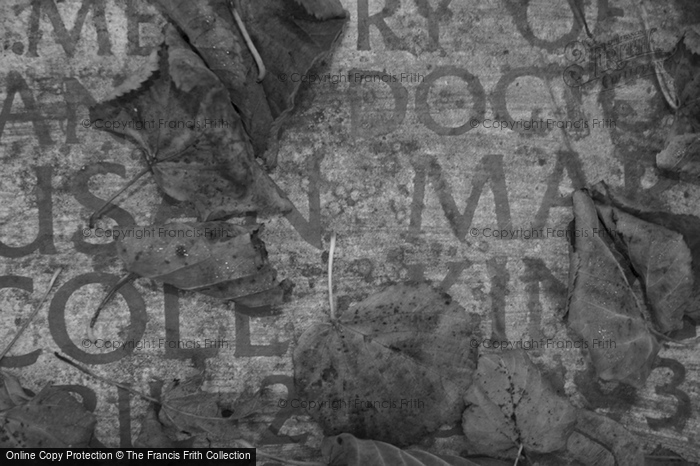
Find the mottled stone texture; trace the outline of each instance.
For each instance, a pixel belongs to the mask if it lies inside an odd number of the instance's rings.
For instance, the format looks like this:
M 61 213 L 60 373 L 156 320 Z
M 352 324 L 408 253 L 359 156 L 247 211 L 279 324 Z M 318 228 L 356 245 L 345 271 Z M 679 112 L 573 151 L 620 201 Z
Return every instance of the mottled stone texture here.
M 113 87 L 134 75 L 161 37 L 162 16 L 149 3 L 129 0 L 12 0 L 0 4 L 0 202 L 0 340 L 8 342 L 45 289 L 56 267 L 65 267 L 50 298 L 3 364 L 35 392 L 48 381 L 85 385 L 97 394 L 97 435 L 107 446 L 128 445 L 137 434 L 147 404 L 55 361 L 52 351 L 61 351 L 97 371 L 148 393 L 151 381 L 190 376 L 194 367 L 206 367 L 204 390 L 237 392 L 266 385 L 284 398 L 294 399 L 291 355 L 299 334 L 327 316 L 326 267 L 329 234 L 338 232 L 334 282 L 341 311 L 390 282 L 426 278 L 443 287 L 466 311 L 481 314 L 481 334 L 514 343 L 545 342 L 528 354 L 558 379 L 560 388 L 576 405 L 598 407 L 639 436 L 650 451 L 660 444 L 700 461 L 700 407 L 698 349 L 661 349 L 659 363 L 640 391 L 592 381 L 581 349 L 565 343 L 576 338 L 563 325 L 568 265 L 567 223 L 572 219 L 571 191 L 601 179 L 662 210 L 698 214 L 700 188 L 693 184 L 667 182 L 657 176 L 655 154 L 661 150 L 671 114 L 645 56 L 624 55 L 626 75 L 572 87 L 580 76 L 564 71 L 577 60 L 586 69 L 591 58 L 584 28 L 565 1 L 342 0 L 351 18 L 336 54 L 306 76 L 284 76 L 305 81 L 297 97 L 297 110 L 281 132 L 279 163 L 272 176 L 296 207 L 286 218 L 267 219 L 263 239 L 279 277 L 295 281 L 294 298 L 274 315 L 261 316 L 205 296 L 180 292 L 144 278 L 124 288 L 102 314 L 98 328 L 101 347 L 83 343 L 86 323 L 107 289 L 122 273 L 111 239 L 94 237 L 99 230 L 82 233 L 90 213 L 144 166 L 135 146 L 96 129 L 88 119 L 88 106 L 107 97 Z M 193 218 L 193 211 L 165 200 L 152 181 L 145 177 L 115 202 L 99 227 L 143 225 Z M 285 456 L 313 457 L 322 433 L 302 409 L 289 406 L 279 411 L 261 442 Z M 638 2 L 626 0 L 580 2 L 593 38 L 601 41 L 642 31 Z M 646 1 L 647 17 L 659 47 L 670 50 L 682 25 L 691 20 L 675 2 Z M 457 439 L 434 439 L 427 442 L 458 453 L 464 446 Z M 583 77 L 595 79 L 604 62 Z M 301 445 L 283 445 L 292 434 Z

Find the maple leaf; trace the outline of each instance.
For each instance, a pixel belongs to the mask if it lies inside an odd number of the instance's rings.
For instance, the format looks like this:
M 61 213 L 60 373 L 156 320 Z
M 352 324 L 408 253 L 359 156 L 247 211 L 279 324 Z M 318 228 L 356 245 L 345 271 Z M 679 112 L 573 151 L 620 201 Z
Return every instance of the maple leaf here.
M 274 411 L 272 400 L 261 391 L 237 393 L 223 392 L 209 392 L 201 389 L 204 381 L 203 372 L 183 380 L 173 380 L 164 390 L 162 396 L 162 404 L 157 412 L 154 405 L 149 411 L 143 421 L 138 443 L 143 446 L 154 447 L 193 446 L 230 445 L 232 441 L 248 439 L 255 442 L 267 428 L 273 416 L 269 414 Z
M 231 104 L 228 93 L 219 79 L 190 48 L 171 25 L 165 28 L 165 40 L 157 57 L 157 69 L 135 89 L 132 80 L 115 90 L 115 97 L 94 106 L 90 111 L 91 120 L 107 122 L 100 127 L 131 140 L 142 149 L 158 186 L 168 195 L 179 201 L 192 202 L 200 220 L 215 220 L 256 211 L 261 216 L 286 213 L 292 209 L 291 203 L 280 195 L 279 189 L 254 158 L 253 149 L 239 116 Z M 155 67 L 154 62 L 146 66 L 149 71 Z

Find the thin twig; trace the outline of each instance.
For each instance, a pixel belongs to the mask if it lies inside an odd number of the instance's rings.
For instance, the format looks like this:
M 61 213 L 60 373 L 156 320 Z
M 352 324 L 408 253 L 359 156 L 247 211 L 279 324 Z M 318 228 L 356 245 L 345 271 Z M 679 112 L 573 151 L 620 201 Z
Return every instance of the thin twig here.
M 514 465 L 515 466 L 517 466 L 522 452 L 523 450 L 524 445 L 521 443 L 515 460 Z
M 260 82 L 264 79 L 266 72 L 265 66 L 255 46 L 252 41 L 242 20 L 235 6 L 231 2 L 231 8 L 233 16 L 249 50 L 251 53 L 255 61 L 259 71 L 257 81 Z
M 43 304 L 46 300 L 58 276 L 62 270 L 62 267 L 60 267 L 54 274 L 52 278 L 49 283 L 48 287 L 45 293 L 33 311 L 29 316 L 15 335 L 11 342 L 5 348 L 0 355 L 0 361 L 2 360 L 19 338 L 26 329 L 30 323 L 35 317 L 37 315 Z
M 332 283 L 333 261 L 334 253 L 336 242 L 336 233 L 332 232 L 331 234 L 329 251 L 328 264 L 328 283 L 329 297 L 330 313 L 331 321 L 335 321 L 335 308 L 334 303 Z

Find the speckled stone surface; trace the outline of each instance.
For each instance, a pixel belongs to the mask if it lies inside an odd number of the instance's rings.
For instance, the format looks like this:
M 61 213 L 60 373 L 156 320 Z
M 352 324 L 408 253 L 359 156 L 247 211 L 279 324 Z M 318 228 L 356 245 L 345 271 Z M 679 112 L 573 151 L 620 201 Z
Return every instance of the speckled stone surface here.
M 144 166 L 135 147 L 87 124 L 88 105 L 107 96 L 113 87 L 134 73 L 160 39 L 164 18 L 146 2 L 119 0 L 84 1 L 14 0 L 0 4 L 0 162 L 0 341 L 8 342 L 44 291 L 56 267 L 65 267 L 47 303 L 9 354 L 18 357 L 41 349 L 41 353 L 10 360 L 7 369 L 35 392 L 48 382 L 85 385 L 97 393 L 98 437 L 107 446 L 129 445 L 137 435 L 147 405 L 58 362 L 52 352 L 61 351 L 100 373 L 148 393 L 150 383 L 194 374 L 194 361 L 206 368 L 204 390 L 239 392 L 269 383 L 283 400 L 293 372 L 291 353 L 303 330 L 327 315 L 326 263 L 330 231 L 338 232 L 334 285 L 340 312 L 388 283 L 425 278 L 446 289 L 467 311 L 481 314 L 483 335 L 504 333 L 510 342 L 550 339 L 550 347 L 528 352 L 536 363 L 554 374 L 573 404 L 610 415 L 639 437 L 648 453 L 660 445 L 700 462 L 700 349 L 662 348 L 662 363 L 639 391 L 594 381 L 580 348 L 560 348 L 577 339 L 563 324 L 569 259 L 564 231 L 572 218 L 571 191 L 602 179 L 628 195 L 673 212 L 700 215 L 700 185 L 660 179 L 653 163 L 673 118 L 649 65 L 649 56 L 626 56 L 628 74 L 617 80 L 595 80 L 582 89 L 568 86 L 563 74 L 572 61 L 573 40 L 585 45 L 586 34 L 565 1 L 531 1 L 526 9 L 514 1 L 342 0 L 351 18 L 335 55 L 308 75 L 283 77 L 303 80 L 295 112 L 284 127 L 280 141 L 279 165 L 271 175 L 297 207 L 287 218 L 267 219 L 263 239 L 280 277 L 295 281 L 294 296 L 279 315 L 259 318 L 235 314 L 234 304 L 164 288 L 161 284 L 140 278 L 104 310 L 97 335 L 107 342 L 141 341 L 140 347 L 125 350 L 84 345 L 85 325 L 110 282 L 123 273 L 110 240 L 82 234 L 90 213 Z M 100 227 L 154 224 L 193 216 L 191 211 L 167 203 L 148 176 L 129 189 Z M 584 13 L 594 39 L 600 41 L 645 31 L 637 1 L 587 1 Z M 288 457 L 313 458 L 323 436 L 302 409 L 288 409 L 269 422 L 279 436 L 307 434 L 298 445 L 270 434 L 266 451 Z M 686 2 L 644 2 L 654 48 L 669 51 L 689 17 Z M 427 445 L 459 453 L 464 447 L 457 437 L 428 440 Z M 670 418 L 662 427 L 647 419 Z

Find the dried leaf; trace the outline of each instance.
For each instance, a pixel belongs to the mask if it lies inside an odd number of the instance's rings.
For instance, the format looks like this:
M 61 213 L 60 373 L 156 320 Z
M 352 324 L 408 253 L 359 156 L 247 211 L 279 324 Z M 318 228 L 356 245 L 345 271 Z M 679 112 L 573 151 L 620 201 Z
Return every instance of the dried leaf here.
M 692 463 L 686 460 L 680 455 L 674 451 L 659 444 L 653 451 L 645 456 L 645 466 L 696 466 L 697 462 Z
M 96 422 L 95 416 L 86 410 L 82 404 L 66 391 L 48 385 L 29 401 L 5 411 L 0 412 L 0 448 L 48 448 L 87 447 L 92 438 Z
M 257 430 L 266 429 L 270 421 L 262 423 L 255 417 L 269 414 L 272 407 L 271 400 L 263 397 L 263 393 L 259 391 L 254 393 L 207 392 L 202 390 L 204 379 L 202 373 L 182 381 L 175 380 L 164 390 L 162 398 L 163 404 L 158 417 L 165 433 L 171 438 L 187 436 L 195 444 L 200 445 L 215 443 L 221 445 L 229 444 L 232 438 L 254 440 L 254 436 L 261 434 Z M 275 405 L 275 411 L 279 408 Z
M 301 83 L 301 77 L 331 52 L 349 17 L 338 0 L 307 0 L 295 2 L 284 0 L 242 0 L 237 2 L 242 19 L 268 71 L 262 82 L 257 83 L 258 71 L 251 54 L 245 45 L 240 31 L 233 19 L 228 0 L 213 0 L 206 2 L 155 0 L 161 9 L 188 37 L 190 42 L 211 69 L 224 83 L 251 139 L 255 154 L 264 159 L 267 166 L 275 167 L 277 153 L 276 144 L 281 126 L 294 106 L 294 98 Z
M 165 193 L 177 200 L 192 202 L 200 220 L 215 220 L 254 211 L 263 216 L 289 212 L 292 207 L 289 201 L 281 197 L 275 184 L 254 159 L 253 150 L 240 118 L 231 104 L 228 93 L 216 75 L 206 68 L 202 61 L 179 36 L 174 27 L 168 26 L 165 33 L 165 44 L 160 51 L 159 68 L 137 89 L 91 108 L 91 120 L 102 120 L 104 129 L 128 138 L 138 145 L 145 153 L 156 182 Z
M 155 48 L 148 57 L 135 72 L 129 73 L 125 80 L 115 88 L 105 97 L 104 101 L 107 102 L 129 93 L 137 91 L 143 84 L 151 78 L 153 74 L 159 71 L 161 64 L 161 52 L 159 48 Z
M 631 267 L 644 285 L 644 291 L 652 317 L 659 330 L 664 333 L 682 328 L 682 318 L 691 299 L 693 283 L 690 251 L 680 234 L 655 224 L 641 220 L 614 207 L 597 204 L 596 209 L 607 230 L 613 233 L 624 245 L 624 252 L 631 262 Z
M 324 7 L 310 6 L 312 2 L 304 1 L 305 10 L 286 0 L 242 0 L 241 4 L 243 20 L 249 27 L 253 41 L 257 44 L 262 58 L 268 69 L 268 75 L 261 83 L 265 100 L 247 98 L 241 114 L 257 152 L 262 154 L 263 141 L 267 140 L 272 153 L 266 160 L 268 165 L 274 166 L 276 162 L 276 143 L 282 125 L 293 109 L 295 97 L 302 81 L 295 78 L 304 76 L 314 67 L 331 54 L 348 20 L 349 16 L 338 0 L 323 1 Z M 307 14 L 313 8 L 314 16 Z
M 655 62 L 657 69 L 657 76 L 663 76 L 666 88 L 660 80 L 661 87 L 666 96 L 669 86 L 675 91 L 677 104 L 674 108 L 675 112 L 673 124 L 668 133 L 665 147 L 656 157 L 656 162 L 662 174 L 669 177 L 692 183 L 700 183 L 700 145 L 698 137 L 700 130 L 700 57 L 698 44 L 700 44 L 700 25 L 693 25 L 686 28 L 683 36 L 678 42 L 673 54 L 667 59 L 662 68 Z
M 213 435 L 217 431 L 222 429 L 224 418 L 220 404 L 222 400 L 221 395 L 216 393 L 209 393 L 201 391 L 203 379 L 200 375 L 181 382 L 175 381 L 165 389 L 162 398 L 164 403 L 175 408 L 179 411 L 162 407 L 159 418 L 164 425 L 174 427 L 179 430 L 194 434 L 208 433 Z M 214 418 L 219 420 L 203 419 L 198 416 Z M 194 414 L 199 417 L 184 414 L 182 412 Z
M 646 463 L 642 447 L 638 439 L 620 424 L 606 417 L 587 410 L 577 410 L 574 430 L 567 440 L 566 450 L 544 454 L 529 454 L 528 458 L 534 466 L 642 466 Z
M 463 429 L 470 447 L 470 452 L 503 458 L 516 458 L 521 444 L 526 454 L 534 452 L 540 453 L 556 451 L 564 448 L 575 423 L 575 410 L 564 397 L 558 396 L 523 350 L 513 350 L 497 354 L 481 354 L 474 383 L 465 394 L 466 408 L 463 415 Z
M 231 300 L 253 307 L 280 304 L 288 295 L 293 285 L 287 279 L 280 284 L 276 279 L 276 271 L 269 264 L 264 242 L 258 238 L 263 225 L 238 226 L 225 222 L 206 222 L 202 223 L 174 223 L 144 227 L 140 226 L 119 230 L 120 235 L 116 245 L 118 255 L 129 272 L 166 283 L 183 290 L 198 292 L 224 300 Z
M 484 459 L 472 459 L 462 458 L 450 455 L 436 455 L 420 450 L 403 450 L 384 442 L 369 440 L 361 440 L 350 434 L 346 433 L 324 439 L 321 448 L 323 457 L 328 466 L 510 466 L 510 463 L 488 458 Z
M 649 314 L 645 304 L 630 286 L 631 269 L 623 256 L 618 252 L 600 220 L 593 202 L 585 191 L 577 191 L 573 194 L 576 235 L 570 253 L 569 290 L 567 318 L 569 327 L 584 339 L 598 377 L 607 380 L 621 381 L 637 387 L 642 386 L 651 371 L 651 367 L 659 350 L 659 345 L 648 329 L 644 316 Z
M 309 408 L 308 413 L 320 423 L 327 436 L 345 432 L 389 442 L 401 447 L 417 441 L 425 434 L 437 430 L 442 424 L 454 424 L 459 420 L 464 406 L 462 391 L 471 384 L 477 350 L 470 347 L 470 338 L 479 338 L 479 315 L 468 313 L 445 293 L 435 290 L 426 283 L 410 283 L 391 286 L 343 312 L 335 322 L 314 325 L 302 335 L 294 352 L 295 384 L 300 397 L 321 404 Z
M 205 62 L 208 68 L 212 70 L 225 85 L 232 98 L 234 94 L 230 92 L 246 84 L 246 76 L 249 72 L 256 73 L 253 57 L 247 49 L 243 37 L 234 20 L 228 0 L 212 0 L 205 2 L 193 2 L 185 0 L 155 0 L 151 1 L 186 35 L 188 41 Z
M 686 27 L 685 33 L 683 39 L 685 45 L 690 52 L 700 55 L 700 24 L 695 24 Z
M 318 19 L 323 20 L 335 18 L 344 18 L 347 14 L 342 5 L 338 0 L 294 0 L 299 4 L 303 6 L 308 14 L 312 15 Z
M 680 318 L 683 313 L 700 322 L 700 218 L 690 215 L 650 210 L 648 202 L 640 203 L 616 194 L 605 183 L 601 182 L 592 187 L 591 193 L 599 210 L 606 206 L 611 206 L 614 210 L 628 215 L 628 225 L 645 225 L 649 232 L 649 238 L 639 238 L 639 231 L 635 233 L 628 231 L 624 235 L 616 234 L 622 240 L 619 245 L 626 256 L 631 258 L 631 264 L 637 276 L 641 277 L 644 285 L 652 316 L 658 325 L 660 331 L 681 327 Z M 658 291 L 669 287 L 667 302 L 659 302 L 650 291 Z M 646 277 L 646 263 L 658 271 Z M 664 238 L 675 246 L 666 249 L 663 244 Z M 652 256 L 652 249 L 645 250 L 643 243 L 647 243 L 657 254 Z M 635 247 L 630 243 L 641 240 L 642 245 Z M 659 243 L 652 245 L 650 241 Z
M 32 398 L 29 396 L 21 386 L 20 381 L 10 374 L 0 373 L 0 380 L 2 383 L 0 386 L 0 412 L 24 403 Z
M 663 174 L 689 182 L 694 183 L 700 183 L 700 134 L 696 133 L 685 134 L 672 136 L 668 142 L 664 150 L 656 155 L 656 165 L 661 169 Z
M 642 446 L 638 439 L 628 431 L 620 424 L 606 417 L 587 410 L 577 410 L 575 429 L 575 435 L 570 438 L 568 444 L 568 449 L 584 465 L 596 466 L 604 463 L 597 461 L 601 454 L 597 455 L 593 452 L 599 451 L 599 447 L 602 446 L 609 451 L 614 459 L 614 465 L 621 466 L 643 466 L 645 462 Z
M 679 41 L 673 54 L 666 60 L 664 67 L 672 78 L 673 85 L 677 93 L 679 106 L 675 113 L 674 123 L 669 133 L 669 138 L 688 133 L 700 132 L 700 54 L 693 50 L 696 35 L 695 31 L 686 31 L 685 36 Z
M 193 447 L 195 437 L 193 436 L 186 440 L 177 440 L 173 438 L 175 435 L 172 429 L 168 429 L 160 422 L 155 407 L 151 404 L 147 410 L 144 418 L 141 423 L 141 428 L 139 435 L 133 445 L 138 448 L 189 448 Z

